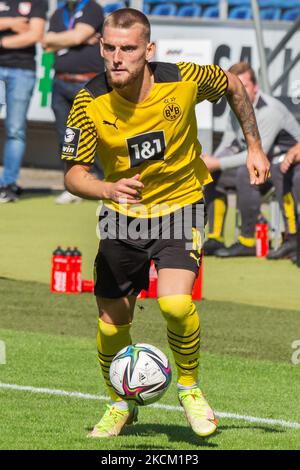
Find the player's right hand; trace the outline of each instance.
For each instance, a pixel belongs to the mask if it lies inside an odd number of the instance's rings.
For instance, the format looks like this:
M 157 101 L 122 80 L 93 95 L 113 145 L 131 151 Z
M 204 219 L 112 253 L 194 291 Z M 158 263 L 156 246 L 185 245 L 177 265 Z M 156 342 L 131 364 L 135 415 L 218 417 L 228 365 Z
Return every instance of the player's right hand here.
M 118 203 L 123 203 L 136 204 L 141 202 L 142 197 L 141 192 L 144 187 L 143 183 L 139 180 L 140 176 L 141 175 L 137 174 L 131 178 L 124 178 L 114 183 L 107 182 L 106 198 Z

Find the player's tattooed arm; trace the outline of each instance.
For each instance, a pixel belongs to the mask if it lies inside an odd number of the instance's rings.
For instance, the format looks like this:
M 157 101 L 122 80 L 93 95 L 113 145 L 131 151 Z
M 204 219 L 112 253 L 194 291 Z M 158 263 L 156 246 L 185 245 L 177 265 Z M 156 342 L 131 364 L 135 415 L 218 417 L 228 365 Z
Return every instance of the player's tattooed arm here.
M 250 146 L 254 144 L 261 147 L 261 141 L 259 132 L 253 107 L 248 96 L 245 88 L 239 79 L 234 75 L 228 72 L 227 73 L 229 81 L 227 96 L 227 100 L 230 106 L 237 117 L 244 133 L 245 138 L 247 142 Z
M 249 171 L 250 179 L 251 184 L 262 184 L 267 180 L 269 173 L 270 165 L 267 157 L 262 148 L 261 140 L 253 107 L 247 93 L 245 88 L 237 76 L 228 72 L 226 72 L 228 80 L 227 100 L 240 123 L 248 148 L 248 152 L 247 167 Z

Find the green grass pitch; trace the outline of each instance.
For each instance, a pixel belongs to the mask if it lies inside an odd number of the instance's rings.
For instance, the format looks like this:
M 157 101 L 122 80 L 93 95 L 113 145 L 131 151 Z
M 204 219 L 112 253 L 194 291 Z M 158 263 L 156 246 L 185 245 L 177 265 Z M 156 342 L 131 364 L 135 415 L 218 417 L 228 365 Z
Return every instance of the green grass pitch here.
M 98 242 L 96 235 L 96 204 L 91 202 L 65 207 L 55 206 L 53 197 L 25 198 L 17 204 L 0 207 L 0 340 L 6 344 L 6 364 L 0 365 L 0 449 L 36 449 L 155 450 L 290 449 L 300 449 L 300 365 L 292 365 L 292 343 L 300 338 L 300 271 L 287 261 L 271 262 L 256 259 L 244 260 L 226 260 L 206 259 L 204 267 L 204 301 L 197 303 L 202 322 L 202 337 L 200 381 L 209 401 L 219 414 L 220 423 L 219 432 L 209 439 L 196 438 L 188 427 L 177 402 L 175 380 L 166 394 L 155 406 L 141 408 L 138 424 L 126 428 L 124 435 L 108 440 L 91 440 L 86 438 L 87 433 L 99 419 L 107 402 L 105 398 L 106 393 L 97 362 L 95 342 L 97 315 L 93 295 L 56 295 L 49 292 L 51 251 L 59 244 L 80 246 L 84 257 L 83 273 L 85 278 L 91 278 L 93 260 Z M 138 302 L 132 334 L 134 342 L 149 342 L 161 348 L 173 362 L 166 341 L 163 321 L 156 302 L 150 299 Z M 228 224 L 228 238 L 232 234 Z

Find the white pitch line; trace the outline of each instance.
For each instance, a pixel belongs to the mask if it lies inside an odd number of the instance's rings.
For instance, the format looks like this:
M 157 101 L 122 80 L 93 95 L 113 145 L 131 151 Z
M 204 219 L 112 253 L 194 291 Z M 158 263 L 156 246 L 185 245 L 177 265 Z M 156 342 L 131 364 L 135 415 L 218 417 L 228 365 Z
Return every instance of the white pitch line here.
M 56 389 L 40 388 L 29 386 L 22 386 L 14 384 L 6 384 L 0 382 L 0 389 L 3 389 L 29 392 L 37 394 L 45 394 L 90 400 L 105 401 L 109 401 L 109 398 L 105 396 L 88 394 L 79 392 L 72 392 Z M 221 418 L 226 418 L 244 421 L 252 423 L 271 425 L 276 425 L 282 427 L 294 429 L 300 429 L 300 423 L 277 419 L 270 419 L 237 414 L 224 412 L 215 411 L 215 415 Z M 150 407 L 158 409 L 181 412 L 183 411 L 181 407 L 159 404 L 151 404 Z

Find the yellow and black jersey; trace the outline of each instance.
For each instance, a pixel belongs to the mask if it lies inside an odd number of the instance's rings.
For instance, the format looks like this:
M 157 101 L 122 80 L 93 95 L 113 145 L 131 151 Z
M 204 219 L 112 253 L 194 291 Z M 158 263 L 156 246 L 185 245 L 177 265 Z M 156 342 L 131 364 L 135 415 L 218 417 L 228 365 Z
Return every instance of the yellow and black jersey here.
M 217 65 L 202 66 L 183 62 L 176 64 L 154 62 L 149 64 L 154 77 L 154 85 L 148 97 L 140 103 L 136 104 L 125 99 L 109 86 L 104 72 L 90 81 L 77 95 L 68 118 L 64 145 L 61 159 L 84 164 L 93 164 L 96 152 L 99 157 L 106 181 L 114 182 L 122 178 L 129 178 L 138 173 L 144 185 L 141 202 L 143 211 L 130 205 L 120 205 L 110 201 L 105 201 L 106 205 L 129 216 L 150 217 L 156 215 L 162 215 L 172 212 L 177 208 L 196 202 L 202 197 L 202 186 L 212 180 L 201 158 L 201 146 L 197 139 L 197 125 L 195 113 L 196 104 L 206 99 L 212 102 L 218 101 L 226 92 L 228 83 L 226 73 Z

